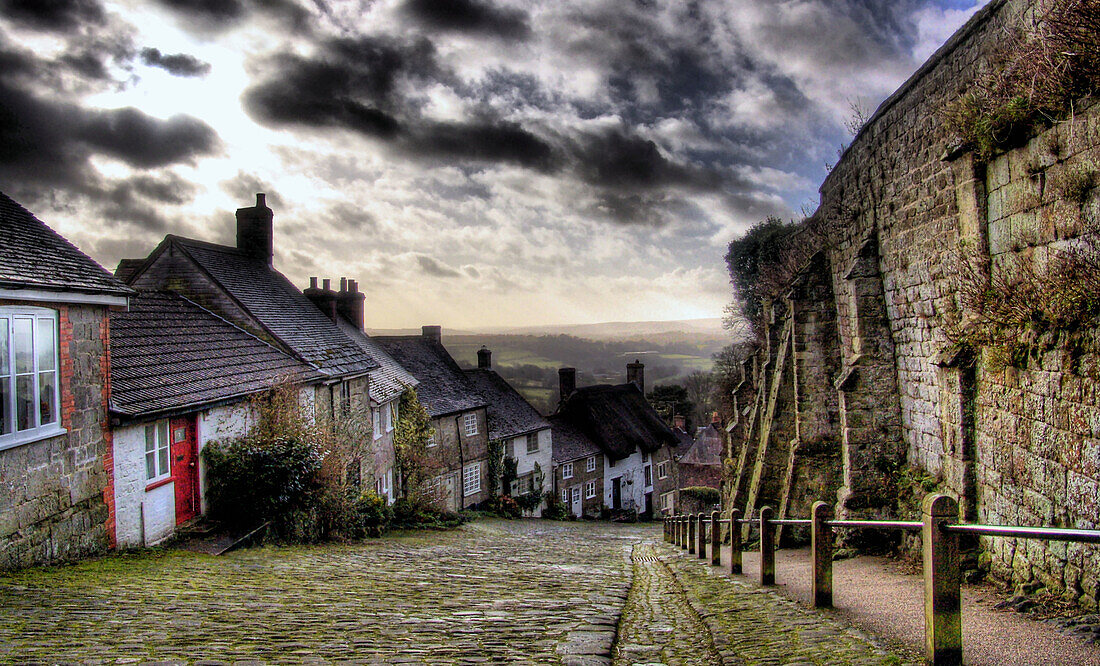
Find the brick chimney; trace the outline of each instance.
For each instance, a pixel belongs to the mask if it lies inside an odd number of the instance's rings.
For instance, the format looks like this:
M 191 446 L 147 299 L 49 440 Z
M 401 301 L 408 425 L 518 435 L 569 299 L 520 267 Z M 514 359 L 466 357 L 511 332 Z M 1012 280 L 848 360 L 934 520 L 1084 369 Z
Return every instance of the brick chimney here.
M 358 281 L 345 278 L 341 278 L 341 289 L 336 295 L 336 311 L 362 331 L 365 324 L 364 308 L 365 300 L 365 295 L 358 291 Z
M 336 318 L 336 304 L 337 294 L 330 287 L 330 279 L 323 279 L 323 288 L 318 288 L 317 283 L 318 277 L 310 277 L 310 287 L 304 290 L 303 294 L 320 309 L 323 314 L 335 322 Z
M 684 415 L 674 415 L 673 418 L 674 424 L 674 428 L 686 432 L 686 423 Z
M 568 398 L 571 393 L 576 389 L 576 369 L 571 367 L 563 367 L 558 370 L 559 377 L 560 399 L 563 401 Z
M 236 210 L 237 236 L 237 248 L 249 257 L 263 262 L 270 267 L 273 262 L 273 211 L 267 207 L 264 193 L 257 193 L 256 198 L 256 205 L 252 207 L 240 208 Z
M 627 363 L 627 382 L 635 384 L 644 395 L 645 391 L 644 380 L 644 364 L 637 359 L 632 363 Z
M 477 353 L 478 361 L 478 369 L 491 369 L 491 352 L 486 346 L 482 346 Z
M 441 326 L 436 325 L 432 326 L 422 326 L 422 337 L 428 340 L 431 340 L 437 343 L 441 343 Z

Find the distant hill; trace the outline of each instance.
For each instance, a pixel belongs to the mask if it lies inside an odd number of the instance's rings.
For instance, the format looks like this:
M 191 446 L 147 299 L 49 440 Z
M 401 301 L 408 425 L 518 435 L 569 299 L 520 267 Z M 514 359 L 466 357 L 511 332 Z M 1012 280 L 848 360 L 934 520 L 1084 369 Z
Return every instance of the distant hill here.
M 648 339 L 657 336 L 674 337 L 678 334 L 692 336 L 701 335 L 728 338 L 720 318 L 702 318 L 685 320 L 629 322 L 612 322 L 592 324 L 552 325 L 520 327 L 487 327 L 483 329 L 443 329 L 443 335 L 471 336 L 481 334 L 496 335 L 567 335 L 588 340 L 633 340 Z M 392 336 L 397 335 L 415 335 L 421 333 L 420 329 L 368 329 L 368 335 Z

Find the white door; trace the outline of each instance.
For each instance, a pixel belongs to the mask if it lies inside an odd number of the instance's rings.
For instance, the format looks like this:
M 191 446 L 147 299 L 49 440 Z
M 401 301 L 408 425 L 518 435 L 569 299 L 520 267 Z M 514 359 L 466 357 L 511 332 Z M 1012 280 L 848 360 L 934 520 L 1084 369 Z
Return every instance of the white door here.
M 576 485 L 571 487 L 570 491 L 571 495 L 571 507 L 573 515 L 578 517 L 582 517 L 583 513 L 581 489 L 580 485 Z

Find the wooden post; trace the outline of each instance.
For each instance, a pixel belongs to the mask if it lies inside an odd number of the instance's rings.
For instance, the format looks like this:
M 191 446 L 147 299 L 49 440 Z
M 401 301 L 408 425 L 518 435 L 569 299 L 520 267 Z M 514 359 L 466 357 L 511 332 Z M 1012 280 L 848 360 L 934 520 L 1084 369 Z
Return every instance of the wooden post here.
M 710 537 L 711 551 L 711 562 L 712 566 L 721 566 L 721 536 L 720 515 L 720 511 L 713 511 L 711 514 L 711 532 Z
M 695 514 L 688 514 L 687 519 L 688 537 L 686 547 L 688 554 L 695 554 L 695 533 L 696 525 Z
M 680 528 L 681 522 L 681 518 L 678 514 L 674 518 L 673 530 L 674 536 L 673 541 L 673 545 L 679 547 L 680 543 L 681 535 Z
M 759 516 L 761 584 L 766 586 L 775 585 L 775 525 L 771 522 L 774 512 L 771 507 L 766 506 L 761 508 Z
M 730 570 L 730 574 L 742 574 L 742 535 L 740 522 L 742 514 L 741 510 L 735 508 L 730 511 L 730 533 L 731 547 Z
M 819 501 L 812 506 L 812 552 L 813 556 L 812 587 L 815 607 L 822 608 L 833 607 L 833 564 L 834 537 L 832 528 L 825 523 L 832 519 L 832 507 L 825 502 Z
M 958 503 L 948 495 L 930 495 L 924 498 L 922 509 L 924 525 L 922 529 L 925 627 L 925 662 L 934 666 L 962 665 L 961 606 L 961 578 L 958 535 L 943 530 L 943 526 L 959 520 Z
M 706 559 L 706 554 L 705 542 L 706 536 L 706 515 L 701 512 L 697 516 L 697 554 L 699 559 Z
M 666 543 L 670 541 L 669 534 L 669 522 L 670 518 L 666 515 L 663 519 L 663 539 Z

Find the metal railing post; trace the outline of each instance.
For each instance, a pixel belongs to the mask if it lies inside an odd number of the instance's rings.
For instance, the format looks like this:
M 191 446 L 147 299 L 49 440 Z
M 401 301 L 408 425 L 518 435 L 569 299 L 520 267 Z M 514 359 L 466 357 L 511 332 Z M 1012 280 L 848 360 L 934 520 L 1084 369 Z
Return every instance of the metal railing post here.
M 706 517 L 704 513 L 700 512 L 697 516 L 697 542 L 696 546 L 697 552 L 698 559 L 705 559 L 706 557 L 705 541 L 706 537 Z
M 711 562 L 712 566 L 721 566 L 721 533 L 720 512 L 716 510 L 711 512 L 711 532 L 710 536 L 711 552 Z
M 741 527 L 740 522 L 742 514 L 741 510 L 735 508 L 730 511 L 730 533 L 731 546 L 730 569 L 730 574 L 742 574 L 742 550 Z
M 766 506 L 760 509 L 759 519 L 760 541 L 760 566 L 761 584 L 767 586 L 775 584 L 775 525 L 771 522 L 774 512 L 771 507 Z
M 688 536 L 686 547 L 688 554 L 695 554 L 695 535 L 696 525 L 695 514 L 688 514 L 687 520 Z
M 832 528 L 825 523 L 831 519 L 832 509 L 830 504 L 818 500 L 812 507 L 812 528 L 811 542 L 813 558 L 812 580 L 813 598 L 814 607 L 825 608 L 833 606 L 833 563 L 834 537 Z
M 923 552 L 924 600 L 925 628 L 925 662 L 934 666 L 962 665 L 961 616 L 961 579 L 958 536 L 943 529 L 947 525 L 959 520 L 958 503 L 947 495 L 927 495 L 924 500 L 922 508 L 924 526 L 922 532 Z

